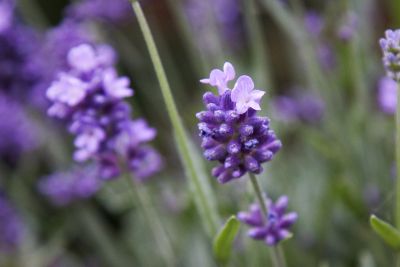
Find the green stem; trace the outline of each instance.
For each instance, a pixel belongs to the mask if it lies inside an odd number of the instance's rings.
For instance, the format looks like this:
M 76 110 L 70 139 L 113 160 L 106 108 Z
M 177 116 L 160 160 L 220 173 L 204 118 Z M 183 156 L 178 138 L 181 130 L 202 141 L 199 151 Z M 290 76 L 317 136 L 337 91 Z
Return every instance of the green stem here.
M 151 58 L 161 90 L 162 94 L 167 110 L 170 119 L 173 127 L 176 140 L 177 147 L 186 172 L 189 179 L 190 187 L 193 191 L 193 195 L 197 208 L 209 234 L 212 236 L 216 233 L 219 225 L 219 217 L 214 204 L 212 194 L 207 194 L 207 191 L 211 191 L 209 183 L 207 179 L 203 179 L 199 174 L 199 170 L 196 168 L 195 157 L 190 148 L 190 143 L 177 109 L 171 91 L 161 60 L 148 24 L 141 7 L 138 1 L 131 0 L 133 9 L 135 13 Z
M 396 219 L 396 225 L 397 229 L 400 229 L 400 82 L 398 82 L 397 99 L 396 120 L 396 163 L 397 171 L 396 192 L 396 202 L 395 209 Z
M 268 217 L 268 209 L 265 202 L 265 197 L 257 178 L 254 174 L 250 173 L 249 174 L 250 180 L 261 208 L 261 210 L 263 214 L 263 219 L 265 223 L 267 223 Z M 286 263 L 285 261 L 283 252 L 279 245 L 270 249 L 271 258 L 274 267 L 286 267 Z
M 174 254 L 171 243 L 166 231 L 161 222 L 161 220 L 153 205 L 151 200 L 148 195 L 148 191 L 146 190 L 145 186 L 141 184 L 135 183 L 134 179 L 127 173 L 126 178 L 129 185 L 129 187 L 133 189 L 129 191 L 132 198 L 133 202 L 138 202 L 141 210 L 150 227 L 162 256 L 166 266 L 172 267 L 176 265 L 175 264 Z

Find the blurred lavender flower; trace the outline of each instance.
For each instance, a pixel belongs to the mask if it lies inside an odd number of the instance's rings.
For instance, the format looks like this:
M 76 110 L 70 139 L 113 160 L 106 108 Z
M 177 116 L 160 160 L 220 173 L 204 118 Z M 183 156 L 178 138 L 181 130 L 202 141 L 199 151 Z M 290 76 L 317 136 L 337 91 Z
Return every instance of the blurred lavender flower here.
M 318 122 L 322 119 L 324 112 L 325 106 L 323 100 L 318 97 L 314 95 L 308 94 L 293 97 L 289 96 L 279 96 L 272 100 L 273 104 L 274 116 L 279 120 L 287 122 L 291 122 L 300 121 L 308 123 L 314 123 Z
M 96 193 L 101 187 L 101 182 L 98 178 L 98 168 L 95 166 L 88 166 L 84 167 L 76 167 L 68 171 L 55 173 L 43 178 L 39 181 L 39 189 L 42 194 L 46 196 L 56 205 L 63 206 L 80 199 L 85 199 L 90 197 Z
M 32 150 L 38 145 L 38 130 L 34 124 L 29 118 L 22 108 L 17 102 L 6 96 L 0 93 L 0 159 L 10 164 L 14 164 L 18 159 L 22 153 Z
M 127 19 L 132 16 L 131 7 L 129 1 L 123 0 L 115 0 L 111 1 L 107 0 L 82 0 L 70 6 L 67 11 L 67 15 L 72 18 L 79 20 L 104 20 L 105 22 L 118 23 Z
M 337 32 L 338 37 L 343 41 L 348 41 L 353 37 L 356 32 L 358 24 L 358 19 L 355 13 L 351 12 L 348 12 L 345 17 L 342 23 Z
M 0 252 L 11 252 L 17 249 L 21 243 L 24 235 L 25 227 L 21 217 L 15 208 L 10 202 L 2 191 L 0 189 Z
M 14 8 L 15 4 L 14 1 L 8 0 L 4 0 L 0 2 L 0 34 L 6 30 L 12 25 L 13 19 Z
M 218 27 L 221 33 L 222 39 L 226 41 L 230 45 L 234 47 L 240 45 L 243 33 L 243 30 L 241 22 L 241 18 L 239 1 L 235 0 L 217 0 L 213 1 L 209 0 L 200 1 L 192 0 L 187 0 L 185 3 L 185 12 L 190 23 L 191 28 L 195 32 L 196 42 L 203 49 L 207 52 L 211 52 L 215 50 L 215 40 L 212 39 L 213 34 L 210 33 L 214 28 L 209 24 L 214 22 L 209 17 L 214 16 Z
M 292 235 L 289 231 L 290 227 L 297 221 L 298 216 L 296 212 L 285 213 L 288 205 L 288 196 L 282 196 L 274 203 L 269 199 L 266 200 L 266 204 L 268 208 L 268 218 L 264 218 L 264 217 L 258 203 L 255 203 L 250 206 L 249 212 L 239 212 L 237 217 L 242 222 L 247 224 L 252 228 L 248 231 L 248 235 L 252 238 L 258 240 L 263 240 L 268 246 L 276 246 L 281 241 L 290 237 Z
M 202 143 L 205 159 L 212 161 L 218 161 L 220 164 L 211 171 L 220 183 L 225 183 L 243 176 L 246 172 L 259 173 L 262 171 L 261 163 L 266 162 L 271 160 L 276 152 L 281 148 L 281 143 L 275 135 L 274 131 L 269 128 L 269 118 L 257 116 L 256 111 L 261 109 L 259 104 L 264 92 L 259 90 L 254 90 L 254 83 L 250 77 L 243 75 L 238 78 L 233 90 L 227 89 L 217 96 L 210 92 L 206 92 L 203 97 L 207 110 L 197 113 L 196 116 L 200 121 L 198 125 L 200 132 L 200 136 L 203 138 Z M 215 83 L 216 85 L 220 84 L 225 80 Z
M 388 114 L 392 115 L 396 112 L 397 100 L 397 84 L 393 79 L 385 77 L 384 77 L 379 80 L 378 87 L 378 104 L 382 111 Z
M 305 14 L 304 21 L 306 29 L 313 37 L 318 38 L 322 31 L 324 27 L 324 23 L 323 19 L 319 14 L 314 11 L 309 11 Z
M 156 131 L 148 126 L 144 120 L 131 121 L 130 106 L 122 99 L 133 95 L 133 90 L 129 88 L 129 79 L 125 77 L 118 77 L 117 73 L 113 66 L 115 62 L 115 54 L 111 47 L 103 45 L 94 47 L 88 44 L 83 44 L 71 49 L 67 56 L 69 71 L 59 73 L 58 79 L 54 81 L 47 91 L 47 97 L 53 102 L 48 111 L 49 115 L 66 121 L 69 125 L 69 131 L 76 136 L 74 142 L 76 149 L 74 155 L 74 159 L 79 162 L 84 162 L 88 160 L 95 160 L 100 162 L 100 169 L 101 177 L 106 179 L 118 176 L 121 172 L 120 167 L 121 163 L 125 162 L 128 168 L 133 172 L 137 179 L 142 180 L 158 171 L 161 167 L 161 159 L 157 152 L 145 144 L 155 138 Z
M 382 60 L 388 76 L 389 77 L 398 82 L 400 81 L 400 29 L 396 30 L 385 30 L 385 38 L 381 38 L 379 42 L 383 52 L 383 56 Z

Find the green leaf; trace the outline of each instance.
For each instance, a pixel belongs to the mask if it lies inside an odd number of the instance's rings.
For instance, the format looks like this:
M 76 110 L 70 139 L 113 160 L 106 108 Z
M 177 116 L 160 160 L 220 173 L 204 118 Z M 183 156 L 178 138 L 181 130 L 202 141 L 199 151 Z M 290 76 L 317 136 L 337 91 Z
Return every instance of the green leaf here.
M 397 250 L 400 250 L 400 231 L 398 230 L 388 223 L 378 218 L 375 215 L 371 215 L 370 219 L 370 223 L 374 231 L 389 245 L 393 248 Z
M 240 223 L 236 218 L 236 216 L 232 215 L 221 229 L 215 238 L 213 245 L 213 249 L 215 257 L 220 263 L 224 264 L 228 262 L 231 254 L 232 246 L 234 240 L 237 234 L 239 229 Z

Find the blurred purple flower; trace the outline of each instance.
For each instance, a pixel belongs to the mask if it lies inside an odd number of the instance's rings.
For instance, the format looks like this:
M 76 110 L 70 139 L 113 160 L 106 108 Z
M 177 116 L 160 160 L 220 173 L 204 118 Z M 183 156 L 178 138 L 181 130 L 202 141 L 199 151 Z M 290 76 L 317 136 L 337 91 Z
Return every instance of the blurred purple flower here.
M 289 122 L 302 121 L 308 123 L 313 123 L 318 122 L 322 119 L 324 112 L 325 106 L 323 100 L 318 97 L 314 95 L 308 94 L 298 96 L 279 96 L 272 100 L 274 115 L 278 120 Z
M 95 166 L 87 166 L 85 167 L 76 167 L 68 171 L 55 173 L 42 178 L 39 182 L 39 189 L 41 193 L 47 197 L 56 205 L 63 206 L 77 200 L 89 198 L 97 192 L 101 187 L 101 182 L 98 178 L 98 168 Z
M 0 34 L 6 30 L 11 27 L 13 21 L 13 17 L 15 2 L 11 0 L 2 0 L 0 3 Z
M 105 0 L 81 0 L 70 6 L 67 11 L 67 15 L 72 18 L 79 20 L 102 20 L 106 22 L 114 23 L 118 23 L 123 21 L 131 17 L 132 15 L 131 7 L 129 1 L 125 0 L 111 0 L 113 1 Z
M 318 44 L 317 49 L 317 56 L 318 60 L 323 68 L 326 70 L 330 70 L 335 67 L 336 63 L 336 58 L 333 50 L 330 46 L 329 44 L 321 42 L 321 43 Z
M 206 92 L 203 97 L 203 100 L 207 110 L 197 113 L 196 116 L 200 122 L 198 126 L 202 140 L 202 146 L 205 158 L 211 161 L 218 161 L 219 165 L 212 170 L 212 173 L 220 183 L 225 183 L 241 177 L 247 172 L 256 173 L 260 173 L 262 170 L 261 164 L 271 160 L 276 152 L 281 148 L 281 143 L 270 128 L 268 118 L 257 116 L 256 109 L 260 109 L 259 102 L 262 96 L 263 92 L 258 90 L 253 90 L 254 85 L 250 77 L 246 76 L 240 76 L 233 90 L 228 89 L 221 95 L 217 96 L 210 92 Z
M 265 218 L 259 206 L 259 203 L 255 203 L 250 206 L 250 210 L 247 212 L 239 212 L 237 216 L 240 221 L 250 226 L 252 228 L 248 231 L 248 235 L 255 240 L 262 240 L 269 246 L 276 246 L 281 241 L 288 238 L 292 235 L 289 231 L 290 227 L 297 221 L 298 216 L 296 212 L 285 213 L 288 205 L 288 196 L 282 196 L 274 203 L 269 199 L 266 200 L 266 204 L 268 208 L 268 218 Z
M 7 198 L 4 193 L 0 189 L 0 252 L 11 252 L 17 249 L 20 245 L 22 241 L 24 236 L 25 226 L 20 215 L 12 204 Z
M 0 158 L 5 161 L 12 164 L 16 162 L 22 153 L 32 150 L 38 145 L 38 130 L 36 126 L 29 118 L 19 103 L 0 93 Z
M 94 47 L 88 44 L 82 44 L 71 49 L 67 55 L 69 67 L 65 72 L 61 72 L 58 77 L 47 90 L 47 98 L 52 101 L 52 105 L 47 112 L 50 116 L 65 120 L 69 125 L 69 131 L 75 135 L 75 148 L 74 159 L 79 162 L 94 160 L 100 163 L 99 170 L 101 178 L 107 179 L 115 177 L 122 173 L 121 164 L 125 163 L 127 168 L 132 171 L 135 177 L 141 181 L 160 170 L 162 163 L 160 155 L 146 143 L 154 139 L 156 134 L 155 129 L 150 128 L 143 119 L 132 121 L 129 106 L 123 99 L 133 95 L 133 91 L 129 86 L 129 79 L 125 77 L 119 77 L 113 65 L 115 61 L 115 54 L 110 47 L 102 45 Z
M 393 79 L 385 77 L 384 77 L 379 80 L 378 87 L 378 104 L 382 111 L 388 114 L 392 115 L 396 112 L 397 100 L 397 84 Z
M 400 81 L 400 29 L 396 30 L 385 30 L 385 38 L 381 38 L 379 41 L 383 54 L 383 64 L 386 70 L 388 77 L 398 82 Z
M 358 24 L 358 18 L 355 13 L 351 12 L 347 13 L 342 23 L 338 29 L 337 34 L 339 38 L 343 41 L 348 41 L 353 37 L 356 32 Z
M 319 14 L 314 11 L 309 11 L 305 14 L 304 21 L 306 29 L 313 37 L 318 38 L 322 31 L 324 27 L 324 23 L 323 19 Z

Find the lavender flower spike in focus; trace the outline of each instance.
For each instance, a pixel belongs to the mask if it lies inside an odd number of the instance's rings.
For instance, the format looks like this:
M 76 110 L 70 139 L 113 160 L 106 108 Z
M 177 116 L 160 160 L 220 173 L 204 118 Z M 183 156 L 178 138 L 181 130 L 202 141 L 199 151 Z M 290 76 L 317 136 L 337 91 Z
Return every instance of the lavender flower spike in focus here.
M 298 217 L 296 212 L 285 213 L 288 205 L 288 196 L 282 196 L 274 203 L 269 199 L 266 200 L 266 204 L 268 208 L 268 218 L 265 217 L 258 203 L 251 204 L 249 212 L 238 212 L 238 219 L 242 222 L 247 224 L 252 228 L 248 231 L 248 235 L 255 240 L 262 240 L 269 246 L 276 246 L 281 241 L 291 237 L 290 228 L 296 221 Z
M 276 152 L 281 148 L 281 143 L 275 135 L 274 131 L 269 128 L 269 118 L 257 116 L 256 111 L 261 109 L 260 102 L 264 92 L 259 90 L 255 90 L 253 81 L 250 77 L 244 75 L 239 77 L 233 89 L 229 89 L 227 82 L 234 78 L 234 67 L 229 63 L 225 63 L 224 67 L 229 66 L 232 68 L 228 71 L 213 70 L 210 75 L 209 83 L 217 87 L 220 95 L 216 95 L 210 92 L 206 92 L 203 97 L 204 104 L 206 105 L 206 110 L 195 114 L 200 121 L 198 125 L 202 139 L 202 146 L 205 158 L 211 161 L 218 161 L 219 165 L 213 169 L 212 173 L 220 183 L 225 183 L 241 177 L 248 172 L 255 174 L 261 173 L 262 169 L 261 164 L 271 160 Z
M 385 38 L 381 38 L 379 42 L 383 52 L 383 56 L 382 60 L 388 76 L 397 82 L 400 82 L 400 29 L 396 30 L 387 30 L 385 33 Z

